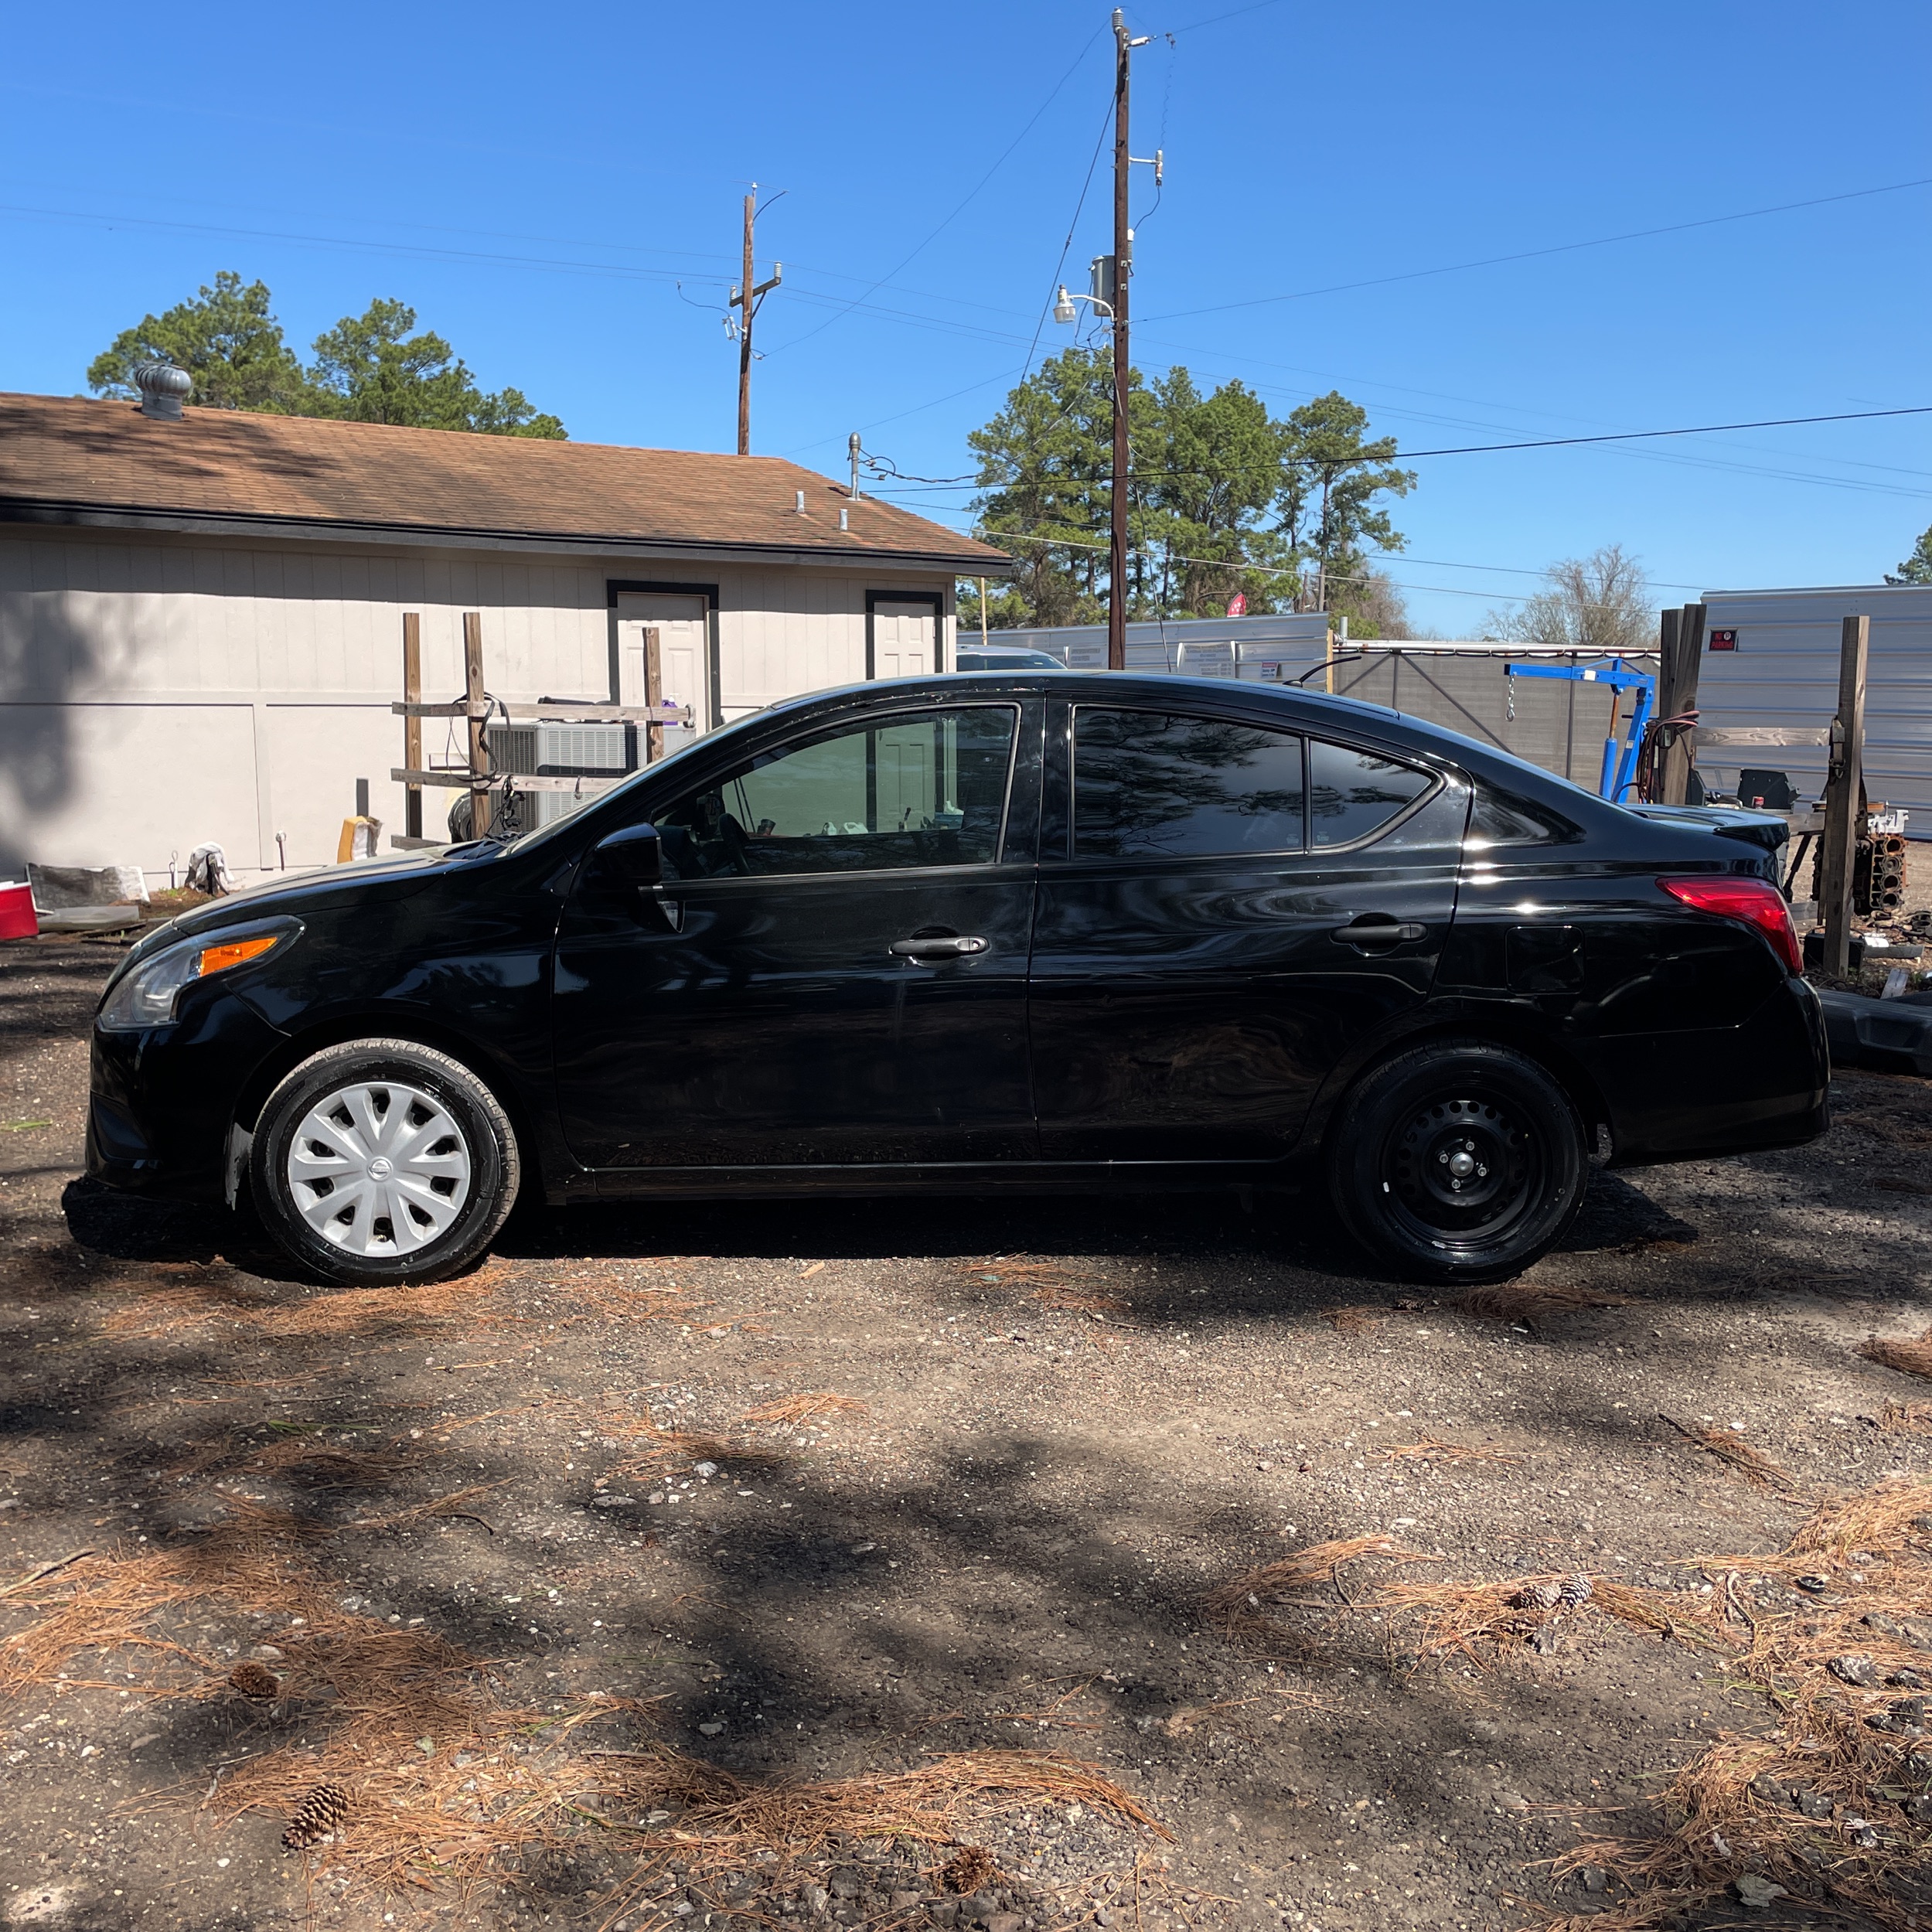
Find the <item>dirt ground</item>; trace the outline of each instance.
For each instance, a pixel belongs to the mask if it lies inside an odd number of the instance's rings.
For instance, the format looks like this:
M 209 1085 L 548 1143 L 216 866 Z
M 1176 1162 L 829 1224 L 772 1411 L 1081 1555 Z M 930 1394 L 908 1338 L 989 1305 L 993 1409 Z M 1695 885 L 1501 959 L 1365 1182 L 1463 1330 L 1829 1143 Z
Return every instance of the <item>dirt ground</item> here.
M 435 1290 L 349 1293 L 302 1282 L 228 1216 L 112 1198 L 80 1179 L 88 1021 L 114 946 L 46 938 L 0 952 L 0 1921 L 155 1931 L 269 1924 L 908 1928 L 1520 1927 L 1601 1913 L 1607 1924 L 1917 1923 L 1920 1798 L 1854 1762 L 1924 1734 L 1924 1699 L 1875 1702 L 1916 1673 L 1839 1656 L 1822 1716 L 1768 1685 L 1779 1633 L 1832 1633 L 1932 1552 L 1927 1379 L 1857 1353 L 1869 1337 L 1917 1337 L 1932 1300 L 1932 1082 L 1846 1074 L 1831 1133 L 1803 1150 L 1597 1177 L 1576 1231 L 1508 1295 L 1459 1307 L 1372 1273 L 1312 1204 L 1186 1200 L 595 1208 L 520 1218 L 479 1273 Z M 1759 1769 L 1746 1828 L 1685 1811 L 1680 1773 L 1716 1754 Z M 1813 1783 L 1777 1766 L 1818 1744 L 1845 1698 L 1866 1701 Z M 1868 1648 L 1932 1634 L 1876 1617 Z

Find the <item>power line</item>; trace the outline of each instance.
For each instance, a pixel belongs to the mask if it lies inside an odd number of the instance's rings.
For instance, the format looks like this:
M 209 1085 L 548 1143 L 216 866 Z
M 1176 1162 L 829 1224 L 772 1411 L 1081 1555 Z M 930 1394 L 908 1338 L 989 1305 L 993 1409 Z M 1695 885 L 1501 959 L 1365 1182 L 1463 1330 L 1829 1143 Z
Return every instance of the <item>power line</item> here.
M 1386 460 L 1394 462 L 1439 456 L 1627 441 L 1721 433 L 1765 428 L 1791 426 L 1932 414 L 1932 405 L 1913 407 L 1638 431 L 1618 432 L 1592 435 L 1415 451 L 1399 451 Z
M 1723 433 L 1749 429 L 1932 414 L 1932 405 L 1740 422 L 1418 450 L 1398 450 L 1329 458 L 1311 457 L 1300 459 L 1328 469 L 1342 469 L 1361 464 L 1392 465 L 1425 458 L 1597 445 Z M 1130 472 L 1130 481 L 1221 478 L 1259 472 L 1262 466 L 1250 465 L 1245 469 L 1137 469 Z M 1050 480 L 1065 489 L 1100 488 L 1106 479 L 1055 477 Z M 925 480 L 930 483 L 957 488 L 985 486 L 963 479 Z
M 1046 112 L 1085 59 L 1088 53 L 1103 29 L 1096 29 L 1081 48 L 1075 59 L 1010 143 L 965 197 L 894 269 L 866 288 L 861 295 L 818 326 L 780 347 L 794 349 L 830 327 L 858 306 L 906 267 L 956 220 L 987 185 Z
M 625 279 L 667 281 L 676 280 L 675 271 L 635 266 L 595 263 L 392 243 L 373 240 L 309 234 L 272 230 L 247 228 L 65 210 L 36 208 L 0 203 L 0 212 L 47 218 L 148 227 L 182 232 L 220 234 L 419 259 L 469 261 L 482 264 Z M 1517 442 L 1399 452 L 1396 460 L 1440 455 L 1633 441 L 1684 435 L 1719 433 L 1743 428 L 1799 425 L 1926 412 L 1910 410 L 1849 413 L 1786 419 L 1767 419 L 1763 422 L 1664 431 L 1614 433 L 1593 436 L 1529 440 Z M 840 313 L 862 305 L 880 319 L 974 339 L 1017 342 L 1017 336 L 1007 332 L 948 322 L 940 319 L 915 315 L 871 305 L 863 295 L 855 301 L 828 294 L 822 295 L 801 288 L 795 291 L 795 299 L 813 305 L 841 305 Z M 1889 489 L 1882 486 L 1863 484 L 1855 479 L 1810 475 L 1797 472 L 1769 472 L 1755 465 L 1732 465 L 1741 474 L 1770 476 L 1773 480 L 1795 481 L 1835 487 L 1857 489 L 1920 498 L 1925 492 Z M 888 421 L 896 420 L 986 384 L 983 381 L 901 413 Z M 1828 202 L 1856 198 L 1849 195 L 1787 205 L 1794 207 L 1815 206 Z M 1853 467 L 1881 467 L 1857 463 L 1854 459 L 1825 458 L 1830 461 L 1842 461 Z M 717 280 L 722 286 L 727 278 L 697 276 L 695 281 Z M 1896 191 L 1891 189 L 1876 189 L 1858 193 L 1875 194 Z M 1034 347 L 1037 342 L 1042 321 L 1035 326 Z M 886 285 L 874 283 L 868 294 Z M 1698 459 L 1680 458 L 1665 460 L 1692 461 Z M 1922 184 L 1896 184 L 1900 188 Z M 1184 345 L 1171 345 L 1188 353 Z M 1744 219 L 1743 216 L 1715 220 Z
M 1251 4 L 1207 19 L 1191 22 L 1170 30 L 1174 35 L 1198 31 L 1225 21 L 1283 3 L 1283 0 L 1252 0 Z
M 1453 274 L 1600 247 L 1932 186 L 1932 176 L 1596 238 L 1274 295 L 1219 302 L 1209 308 L 1170 312 L 1146 319 L 1157 322 L 1252 306 L 1271 305 Z
M 1300 578 L 1303 574 L 1299 567 L 1269 566 L 1223 558 L 1206 558 L 1174 554 L 1170 561 L 1249 572 Z M 993 543 L 1020 542 L 1105 553 L 1108 545 L 1009 532 L 988 532 L 983 540 Z M 1524 599 L 1508 594 L 1472 591 L 1460 588 L 1406 583 L 1385 576 L 1379 579 L 1397 588 L 1424 591 L 1480 598 L 1488 601 L 1517 602 Z M 1331 571 L 1326 574 L 1330 582 L 1369 583 L 1378 581 L 1375 577 L 1342 574 Z M 1144 549 L 1134 554 L 1145 556 Z
M 1076 206 L 1061 250 L 1052 280 L 1054 290 L 1056 293 L 1065 270 L 1065 261 L 1081 216 L 1112 117 L 1111 104 L 1104 114 Z M 1047 316 L 1055 301 L 1055 293 L 1050 293 L 1040 307 L 1021 377 L 1023 383 L 1030 370 Z

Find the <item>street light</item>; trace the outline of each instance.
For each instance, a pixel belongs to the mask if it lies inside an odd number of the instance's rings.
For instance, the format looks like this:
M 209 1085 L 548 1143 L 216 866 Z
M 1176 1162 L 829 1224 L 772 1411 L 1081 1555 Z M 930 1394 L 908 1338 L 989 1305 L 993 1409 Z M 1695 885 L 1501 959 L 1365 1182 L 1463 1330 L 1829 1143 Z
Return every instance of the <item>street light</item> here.
M 1097 314 L 1111 319 L 1114 313 L 1112 305 L 1098 297 L 1072 295 L 1063 285 L 1059 288 L 1052 313 L 1056 323 L 1072 324 L 1077 319 L 1077 312 L 1074 305 L 1076 302 L 1089 303 Z

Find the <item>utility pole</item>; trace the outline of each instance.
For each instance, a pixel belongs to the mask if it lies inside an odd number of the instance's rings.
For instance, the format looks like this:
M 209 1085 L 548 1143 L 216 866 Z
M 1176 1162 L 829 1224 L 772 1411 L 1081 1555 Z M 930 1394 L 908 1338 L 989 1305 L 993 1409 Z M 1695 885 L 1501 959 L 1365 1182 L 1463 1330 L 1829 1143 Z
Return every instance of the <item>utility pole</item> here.
M 750 455 L 750 392 L 753 321 L 764 296 L 782 282 L 782 264 L 775 263 L 775 274 L 765 282 L 754 285 L 753 230 L 758 210 L 755 182 L 752 191 L 745 196 L 743 213 L 743 274 L 741 284 L 733 289 L 727 306 L 743 311 L 739 323 L 740 359 L 738 426 L 738 455 Z
M 1324 614 L 1327 612 L 1327 567 L 1330 543 L 1330 502 L 1334 474 L 1333 464 L 1324 463 L 1323 472 L 1319 545 L 1317 599 L 1317 610 Z
M 1129 36 L 1121 9 L 1112 14 L 1116 55 L 1113 215 L 1113 436 L 1110 506 L 1108 667 L 1115 671 L 1126 669 L 1130 444 L 1128 406 L 1130 368 L 1129 307 L 1132 240 L 1129 223 L 1130 50 L 1135 43 Z

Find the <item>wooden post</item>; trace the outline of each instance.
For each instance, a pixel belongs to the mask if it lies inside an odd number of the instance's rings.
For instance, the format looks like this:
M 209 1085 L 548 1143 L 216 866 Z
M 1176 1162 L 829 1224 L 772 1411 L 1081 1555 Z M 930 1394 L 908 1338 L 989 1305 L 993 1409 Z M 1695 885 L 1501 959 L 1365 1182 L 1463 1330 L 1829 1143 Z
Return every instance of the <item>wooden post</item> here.
M 421 702 L 421 615 L 414 612 L 403 614 L 403 694 L 406 704 Z M 407 770 L 423 769 L 421 719 L 411 715 L 404 719 L 404 765 Z M 422 788 L 411 785 L 405 789 L 405 835 L 411 838 L 422 837 Z
M 1676 669 L 1678 653 L 1679 612 L 1673 608 L 1660 612 L 1656 720 L 1660 726 L 1662 720 L 1675 714 Z M 1651 803 L 1683 802 L 1681 796 L 1674 796 L 1673 787 L 1681 785 L 1675 755 L 1677 746 L 1665 745 L 1660 749 L 1653 767 Z
M 1820 850 L 1820 913 L 1825 928 L 1823 966 L 1826 972 L 1842 980 L 1849 976 L 1854 866 L 1862 786 L 1862 762 L 1869 622 L 1868 616 L 1847 616 L 1842 621 L 1838 707 L 1831 729 L 1831 757 L 1825 793 L 1825 826 Z
M 473 781 L 486 774 L 489 768 L 486 742 L 486 700 L 483 672 L 481 613 L 469 612 L 464 613 L 465 696 L 468 709 L 468 751 L 469 767 Z M 492 796 L 488 790 L 473 784 L 471 793 L 472 802 L 472 837 L 483 837 L 490 831 L 492 818 Z
M 643 655 L 644 700 L 646 707 L 655 713 L 660 710 L 663 697 L 661 649 L 661 631 L 656 626 L 646 626 L 643 633 L 644 648 Z M 664 727 L 660 718 L 654 717 L 646 725 L 646 764 L 655 764 L 664 756 Z
M 1706 608 L 1702 604 L 1662 612 L 1658 714 L 1659 720 L 1677 716 L 1697 707 Z M 1664 753 L 1660 771 L 1659 802 L 1678 806 L 1687 802 L 1691 768 L 1695 762 L 1693 741 L 1688 732 L 1678 738 Z

